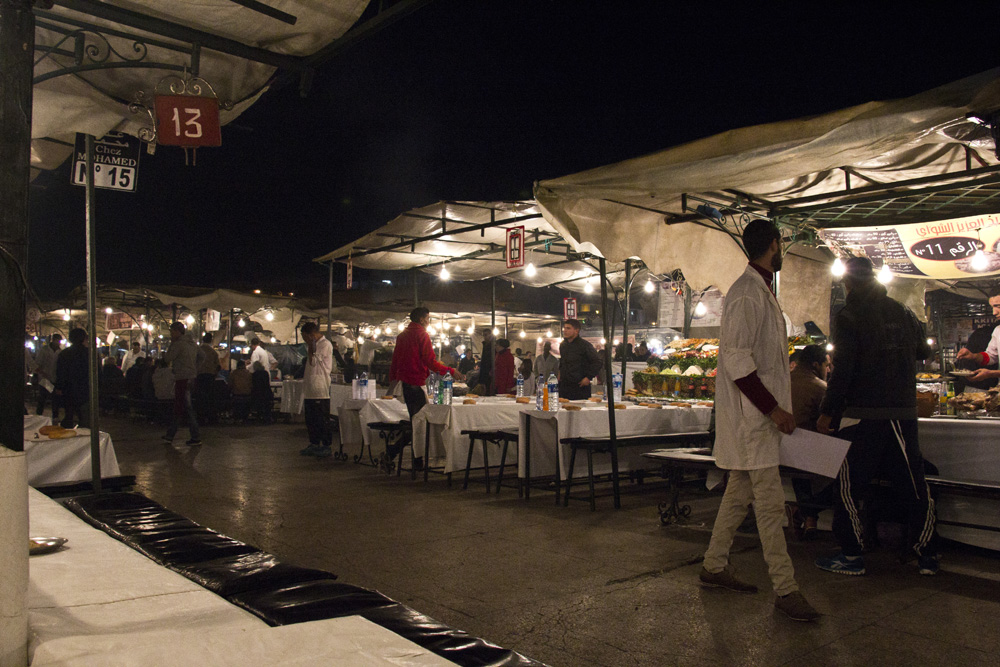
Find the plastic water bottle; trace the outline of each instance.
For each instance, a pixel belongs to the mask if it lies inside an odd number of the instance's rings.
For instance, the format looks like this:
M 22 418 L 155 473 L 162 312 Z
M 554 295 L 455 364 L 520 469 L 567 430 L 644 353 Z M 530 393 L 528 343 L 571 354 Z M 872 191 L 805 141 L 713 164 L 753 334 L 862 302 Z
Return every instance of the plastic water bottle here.
M 359 398 L 363 400 L 368 399 L 368 376 L 367 372 L 363 372 L 360 377 L 358 382 Z
M 516 379 L 516 396 L 520 398 L 524 396 L 524 380 L 523 375 L 519 373 Z
M 619 373 L 614 373 L 613 376 L 613 398 L 616 403 L 622 401 L 622 390 L 623 376 Z
M 443 388 L 442 391 L 442 403 L 446 405 L 452 405 L 453 383 L 453 376 L 449 373 L 445 375 L 442 384 Z
M 435 390 L 435 381 L 436 373 L 430 372 L 425 382 L 425 392 L 429 400 L 433 402 L 436 393 Z
M 536 410 L 542 411 L 546 409 L 545 403 L 545 399 L 546 387 L 544 382 L 539 379 L 537 383 L 536 392 Z
M 554 374 L 550 374 L 547 382 L 548 388 L 548 411 L 555 412 L 559 410 L 559 398 L 558 381 Z

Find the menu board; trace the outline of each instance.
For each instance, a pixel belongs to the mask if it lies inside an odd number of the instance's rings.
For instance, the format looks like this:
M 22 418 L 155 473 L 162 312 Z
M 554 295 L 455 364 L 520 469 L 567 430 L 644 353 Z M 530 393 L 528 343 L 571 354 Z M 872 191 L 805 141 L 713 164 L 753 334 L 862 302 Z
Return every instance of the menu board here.
M 702 293 L 697 291 L 693 294 L 691 307 L 693 311 L 691 326 L 696 327 L 707 327 L 720 326 L 724 297 L 718 289 L 710 289 Z M 658 326 L 679 329 L 684 329 L 684 297 L 671 287 L 673 283 L 661 283 L 662 287 L 659 293 Z M 697 308 L 699 303 L 705 307 L 704 314 Z
M 856 256 L 866 256 L 878 267 L 885 263 L 894 274 L 907 277 L 927 279 L 966 279 L 1000 274 L 1000 213 L 923 223 L 891 226 L 826 229 L 819 232 L 820 238 L 835 249 L 840 249 Z M 984 257 L 982 267 L 973 268 L 973 259 L 977 249 L 982 249 Z

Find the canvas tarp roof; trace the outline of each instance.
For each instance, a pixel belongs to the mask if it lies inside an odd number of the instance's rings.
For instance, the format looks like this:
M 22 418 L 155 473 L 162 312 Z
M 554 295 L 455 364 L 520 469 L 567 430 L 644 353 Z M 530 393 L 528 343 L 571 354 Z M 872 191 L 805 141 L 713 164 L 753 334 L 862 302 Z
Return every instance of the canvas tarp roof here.
M 962 176 L 971 166 L 987 172 L 999 164 L 989 130 L 966 118 L 967 114 L 1000 109 L 1000 70 L 995 69 L 909 98 L 886 102 L 873 102 L 820 116 L 737 129 L 646 156 L 535 184 L 535 196 L 545 218 L 570 244 L 587 243 L 598 247 L 611 262 L 637 255 L 657 274 L 680 268 L 688 282 L 697 290 L 713 285 L 725 291 L 742 270 L 746 260 L 736 243 L 707 218 L 692 214 L 699 201 L 732 202 L 732 212 L 725 217 L 728 231 L 737 233 L 748 216 L 781 213 L 781 205 L 805 197 L 843 195 L 853 174 L 853 186 L 892 183 L 924 177 Z M 782 302 L 793 321 L 826 321 L 824 299 L 816 298 L 830 287 L 829 272 L 816 268 L 808 258 L 797 258 L 787 263 L 782 278 Z M 817 225 L 807 219 L 802 228 Z
M 234 120 L 265 91 L 278 66 L 298 67 L 292 60 L 315 53 L 344 34 L 359 19 L 369 0 L 330 0 L 320 3 L 309 0 L 269 0 L 268 6 L 296 17 L 294 26 L 229 0 L 130 0 L 125 10 L 270 52 L 276 65 L 250 60 L 212 49 L 210 40 L 205 40 L 197 57 L 200 78 L 209 83 L 222 103 L 233 106 L 220 110 L 222 125 Z M 130 113 L 128 104 L 138 99 L 138 93 L 151 106 L 156 83 L 171 71 L 124 66 L 108 69 L 96 69 L 41 81 L 33 86 L 32 141 L 31 164 L 34 170 L 55 168 L 70 155 L 76 132 L 102 137 L 111 130 L 138 136 L 141 129 L 153 124 L 147 115 Z M 63 18 L 92 26 L 83 33 L 88 49 L 83 51 L 83 64 L 160 63 L 182 68 L 191 66 L 191 43 L 125 25 L 100 15 L 114 15 L 120 8 L 91 0 L 62 1 L 50 10 L 36 9 L 36 79 L 74 63 L 74 39 L 64 40 L 68 31 L 81 28 L 80 23 L 65 24 Z M 59 45 L 64 55 L 42 57 L 41 48 Z M 109 28 L 136 36 L 128 38 L 108 33 Z
M 582 292 L 589 279 L 595 291 L 600 289 L 594 260 L 567 258 L 566 252 L 571 249 L 567 242 L 544 217 L 534 201 L 501 202 L 465 202 L 441 202 L 407 211 L 375 231 L 314 260 L 318 262 L 351 262 L 352 266 L 365 269 L 398 270 L 416 269 L 437 275 L 445 265 L 453 280 L 473 281 L 496 277 L 532 287 L 557 286 L 566 290 Z M 525 265 L 533 264 L 537 271 L 532 277 L 522 268 L 507 269 L 505 260 L 506 228 L 525 226 Z M 573 242 L 571 251 L 596 256 L 601 254 L 597 247 L 585 242 Z M 609 275 L 621 270 L 620 264 L 608 268 Z

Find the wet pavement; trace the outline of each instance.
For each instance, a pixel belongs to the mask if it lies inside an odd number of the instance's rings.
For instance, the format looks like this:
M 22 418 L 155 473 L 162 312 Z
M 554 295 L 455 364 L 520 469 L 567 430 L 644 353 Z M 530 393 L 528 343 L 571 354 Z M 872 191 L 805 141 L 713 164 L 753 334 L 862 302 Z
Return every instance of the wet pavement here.
M 824 615 L 817 623 L 797 623 L 776 612 L 757 536 L 737 536 L 732 559 L 738 571 L 762 590 L 755 596 L 699 587 L 697 577 L 720 496 L 704 494 L 691 496 L 692 515 L 684 525 L 661 526 L 655 506 L 666 498 L 662 486 L 627 487 L 621 510 L 613 510 L 610 496 L 599 499 L 596 513 L 583 501 L 555 507 L 553 494 L 533 491 L 530 503 L 518 499 L 515 488 L 488 495 L 480 482 L 463 491 L 457 474 L 450 489 L 443 477 L 432 476 L 429 482 L 393 476 L 354 463 L 298 455 L 307 443 L 305 424 L 204 426 L 202 447 L 187 447 L 183 428 L 172 445 L 161 441 L 162 427 L 119 417 L 102 417 L 101 428 L 111 433 L 123 474 L 136 475 L 138 491 L 198 523 L 258 547 L 292 563 L 332 571 L 346 582 L 373 588 L 443 622 L 555 666 L 684 665 L 996 665 L 1000 645 L 1000 554 L 946 542 L 939 576 L 919 577 L 914 564 L 900 565 L 892 553 L 883 550 L 865 557 L 869 575 L 849 578 L 816 570 L 812 560 L 836 549 L 829 532 L 814 542 L 788 542 L 804 596 Z

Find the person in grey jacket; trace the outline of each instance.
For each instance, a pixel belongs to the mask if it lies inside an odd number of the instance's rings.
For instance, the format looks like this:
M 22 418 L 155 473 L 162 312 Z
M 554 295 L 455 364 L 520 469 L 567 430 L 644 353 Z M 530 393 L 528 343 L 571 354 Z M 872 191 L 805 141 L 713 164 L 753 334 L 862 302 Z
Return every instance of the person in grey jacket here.
M 203 353 L 193 338 L 187 334 L 185 325 L 180 322 L 173 322 L 170 327 L 171 343 L 163 358 L 172 366 L 174 378 L 174 402 L 170 424 L 166 433 L 161 439 L 171 443 L 179 427 L 178 418 L 186 413 L 190 431 L 190 438 L 185 444 L 190 445 L 201 445 L 199 428 L 191 397 L 191 391 Z

